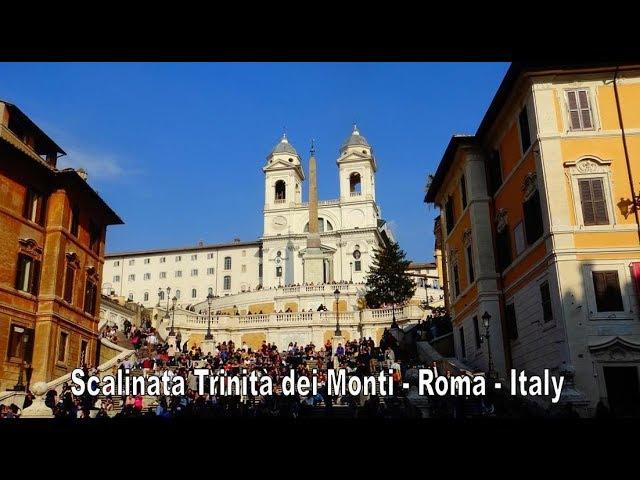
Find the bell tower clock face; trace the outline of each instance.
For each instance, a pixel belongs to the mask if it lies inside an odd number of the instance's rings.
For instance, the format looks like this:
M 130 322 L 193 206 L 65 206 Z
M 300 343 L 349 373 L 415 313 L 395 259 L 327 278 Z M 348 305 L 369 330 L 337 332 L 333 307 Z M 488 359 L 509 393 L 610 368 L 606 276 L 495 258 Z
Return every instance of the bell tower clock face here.
M 283 216 L 278 216 L 274 218 L 273 217 L 272 224 L 273 228 L 276 229 L 283 229 L 287 224 L 287 219 Z

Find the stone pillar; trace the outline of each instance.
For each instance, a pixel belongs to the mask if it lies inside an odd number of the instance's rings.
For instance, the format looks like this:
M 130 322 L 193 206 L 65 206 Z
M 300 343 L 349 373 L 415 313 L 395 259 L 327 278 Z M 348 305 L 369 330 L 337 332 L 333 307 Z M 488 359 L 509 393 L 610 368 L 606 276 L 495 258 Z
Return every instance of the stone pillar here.
M 35 397 L 32 404 L 28 407 L 22 410 L 21 418 L 54 418 L 53 411 L 45 403 L 45 396 L 48 390 L 47 383 L 43 382 L 37 382 L 30 388 Z

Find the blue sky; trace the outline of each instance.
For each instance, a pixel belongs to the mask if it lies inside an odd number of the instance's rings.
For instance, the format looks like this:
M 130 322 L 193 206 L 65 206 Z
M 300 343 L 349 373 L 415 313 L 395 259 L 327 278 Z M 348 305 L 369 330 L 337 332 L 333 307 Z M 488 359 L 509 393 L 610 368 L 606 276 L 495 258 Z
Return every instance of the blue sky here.
M 103 63 L 40 64 L 0 63 L 0 99 L 15 103 L 69 153 L 58 165 L 87 168 L 90 182 L 126 223 L 108 228 L 107 251 L 193 245 L 200 240 L 210 243 L 256 239 L 262 234 L 263 172 L 264 159 L 285 131 L 303 159 L 306 171 L 310 138 L 316 139 L 320 200 L 338 197 L 337 159 L 339 147 L 355 122 L 373 147 L 378 164 L 376 195 L 384 218 L 391 223 L 401 246 L 412 260 L 431 260 L 433 251 L 432 220 L 437 211 L 423 203 L 425 176 L 434 171 L 452 133 L 474 133 L 506 70 L 507 63 Z

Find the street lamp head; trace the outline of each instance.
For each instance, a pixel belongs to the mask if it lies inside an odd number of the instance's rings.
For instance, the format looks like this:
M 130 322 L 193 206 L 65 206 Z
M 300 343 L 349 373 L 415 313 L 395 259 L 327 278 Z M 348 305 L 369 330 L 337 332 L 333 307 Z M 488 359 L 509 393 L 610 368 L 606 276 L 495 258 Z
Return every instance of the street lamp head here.
M 214 298 L 213 294 L 211 293 L 209 293 L 206 298 L 207 300 L 208 305 L 211 306 L 212 302 Z
M 162 288 L 159 287 L 158 290 L 158 295 L 160 296 L 162 292 Z
M 340 294 L 340 290 L 336 288 L 335 292 L 334 290 L 334 295 L 336 299 L 336 301 L 338 301 Z
M 491 316 L 486 310 L 482 316 L 483 326 L 488 329 Z
M 177 300 L 178 300 L 176 296 L 175 295 L 172 299 L 172 304 L 175 310 L 176 303 L 177 305 Z
M 166 288 L 168 296 L 170 295 L 171 289 L 170 287 L 167 287 L 167 290 Z

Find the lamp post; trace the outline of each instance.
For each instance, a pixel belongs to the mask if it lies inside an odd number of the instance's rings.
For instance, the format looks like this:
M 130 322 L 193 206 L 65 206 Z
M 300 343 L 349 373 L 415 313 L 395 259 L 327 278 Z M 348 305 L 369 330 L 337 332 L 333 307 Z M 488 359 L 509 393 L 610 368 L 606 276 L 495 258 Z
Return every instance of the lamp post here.
M 158 301 L 157 306 L 158 308 L 162 305 L 161 304 L 162 288 L 159 287 L 158 292 Z
M 169 336 L 175 336 L 174 327 L 175 313 L 175 309 L 177 302 L 177 298 L 175 295 L 172 299 L 172 303 L 173 309 L 171 320 L 171 328 L 169 334 Z M 168 315 L 168 309 L 167 311 L 167 317 Z
M 486 310 L 482 316 L 483 325 L 485 330 L 484 338 L 487 340 L 488 354 L 488 374 L 489 378 L 493 378 L 493 365 L 491 348 L 490 339 L 490 334 L 489 329 L 491 316 Z
M 171 288 L 169 287 L 168 286 L 166 290 L 167 292 L 167 308 L 166 313 L 164 317 L 165 319 L 169 319 L 169 304 Z
M 340 293 L 339 289 L 336 288 L 335 292 L 334 290 L 334 294 L 336 301 L 336 323 L 335 336 L 337 337 L 341 337 L 341 332 L 339 324 L 339 301 Z
M 211 306 L 214 296 L 210 293 L 209 293 L 206 298 L 207 299 L 208 307 L 208 320 L 207 333 L 205 336 L 205 340 L 212 340 L 213 338 L 210 328 L 211 320 Z

